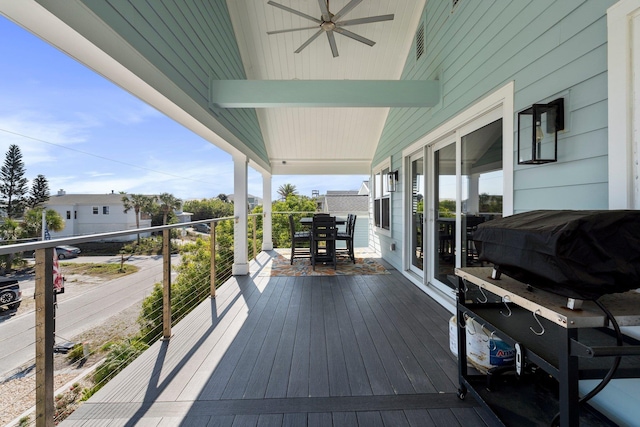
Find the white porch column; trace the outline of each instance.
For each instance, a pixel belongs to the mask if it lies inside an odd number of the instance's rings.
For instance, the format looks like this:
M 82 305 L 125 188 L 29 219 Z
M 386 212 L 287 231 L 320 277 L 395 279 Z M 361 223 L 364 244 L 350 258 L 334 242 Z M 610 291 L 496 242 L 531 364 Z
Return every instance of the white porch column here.
M 272 176 L 270 173 L 262 172 L 263 184 L 263 235 L 262 250 L 264 251 L 273 249 L 272 234 L 272 196 L 271 192 L 272 182 Z
M 236 221 L 234 228 L 234 263 L 232 267 L 232 275 L 245 275 L 249 274 L 248 253 L 247 220 L 248 218 L 248 160 L 246 156 L 242 155 L 233 155 L 234 169 L 234 214 Z

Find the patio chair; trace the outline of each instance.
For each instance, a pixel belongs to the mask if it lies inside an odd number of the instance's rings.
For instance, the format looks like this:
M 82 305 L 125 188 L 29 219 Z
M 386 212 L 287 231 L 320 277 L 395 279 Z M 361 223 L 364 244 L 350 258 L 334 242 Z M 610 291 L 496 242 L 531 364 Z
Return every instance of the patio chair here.
M 348 214 L 346 226 L 346 230 L 343 232 L 338 232 L 336 239 L 339 241 L 345 241 L 346 249 L 339 249 L 340 252 L 345 252 L 350 260 L 355 264 L 354 243 L 354 236 L 355 226 L 357 215 L 353 214 Z
M 291 259 L 290 261 L 292 265 L 295 258 L 311 258 L 311 233 L 308 231 L 296 231 L 295 226 L 295 221 L 293 215 L 289 214 L 289 220 L 291 239 Z
M 314 216 L 311 231 L 311 262 L 314 270 L 317 263 L 333 264 L 334 270 L 337 267 L 335 245 L 337 232 L 336 223 L 336 217 L 323 215 Z

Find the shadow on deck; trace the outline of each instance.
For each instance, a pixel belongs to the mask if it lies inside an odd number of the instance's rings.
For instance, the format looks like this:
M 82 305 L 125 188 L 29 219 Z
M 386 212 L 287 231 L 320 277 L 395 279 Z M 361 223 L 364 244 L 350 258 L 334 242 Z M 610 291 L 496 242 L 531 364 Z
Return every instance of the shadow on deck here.
M 156 343 L 68 418 L 62 425 L 155 426 L 358 426 L 426 426 L 487 425 L 485 414 L 472 398 L 462 401 L 457 398 L 457 362 L 449 350 L 448 325 L 450 314 L 394 270 L 386 275 L 307 277 L 272 277 L 260 275 L 260 269 L 269 263 L 273 254 L 263 252 L 253 264 L 250 276 L 234 277 L 219 288 L 216 299 L 207 299 L 174 328 L 172 340 Z

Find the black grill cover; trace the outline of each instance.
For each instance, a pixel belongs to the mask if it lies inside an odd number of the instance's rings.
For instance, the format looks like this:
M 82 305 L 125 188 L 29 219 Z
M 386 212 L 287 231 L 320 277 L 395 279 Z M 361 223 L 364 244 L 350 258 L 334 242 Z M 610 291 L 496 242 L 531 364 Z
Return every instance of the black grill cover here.
M 501 272 L 521 282 L 567 297 L 582 299 L 596 299 L 605 294 L 623 292 L 640 287 L 640 211 L 593 211 L 539 210 L 481 223 L 473 236 L 480 260 L 494 263 Z

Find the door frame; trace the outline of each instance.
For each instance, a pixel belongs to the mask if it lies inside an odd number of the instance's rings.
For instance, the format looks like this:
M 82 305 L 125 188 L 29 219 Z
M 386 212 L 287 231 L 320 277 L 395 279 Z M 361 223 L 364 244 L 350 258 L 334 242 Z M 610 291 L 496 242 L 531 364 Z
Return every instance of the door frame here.
M 409 162 L 408 158 L 417 152 L 442 141 L 454 139 L 457 145 L 457 158 L 460 154 L 459 134 L 461 130 L 469 129 L 469 125 L 482 120 L 483 116 L 496 112 L 502 116 L 503 154 L 503 216 L 513 215 L 513 198 L 514 144 L 514 91 L 515 83 L 511 81 L 471 106 L 456 116 L 436 128 L 403 150 L 402 154 L 405 165 Z M 421 278 L 410 272 L 411 259 L 405 253 L 402 273 L 417 286 L 454 314 L 455 310 L 455 298 L 452 293 L 435 286 L 431 281 L 433 265 L 426 264 L 425 274 Z M 434 184 L 426 178 L 432 174 L 427 169 L 424 176 L 427 181 L 424 186 L 429 198 L 432 193 L 429 186 Z M 411 227 L 407 221 L 403 221 L 403 233 L 404 239 L 410 238 Z M 432 245 L 433 233 L 427 224 L 427 236 L 423 240 L 423 244 Z M 404 203 L 405 211 L 410 202 L 408 192 L 404 192 Z M 431 161 L 427 151 L 424 164 L 430 169 Z M 457 179 L 457 193 L 461 192 L 460 185 Z M 459 222 L 459 207 L 456 212 L 456 218 Z
M 608 86 L 608 115 L 609 209 L 640 209 L 640 182 L 638 176 L 639 171 L 637 165 L 640 160 L 640 123 L 636 122 L 640 113 L 640 52 L 640 46 L 634 42 L 640 34 L 640 0 L 621 0 L 607 10 Z

